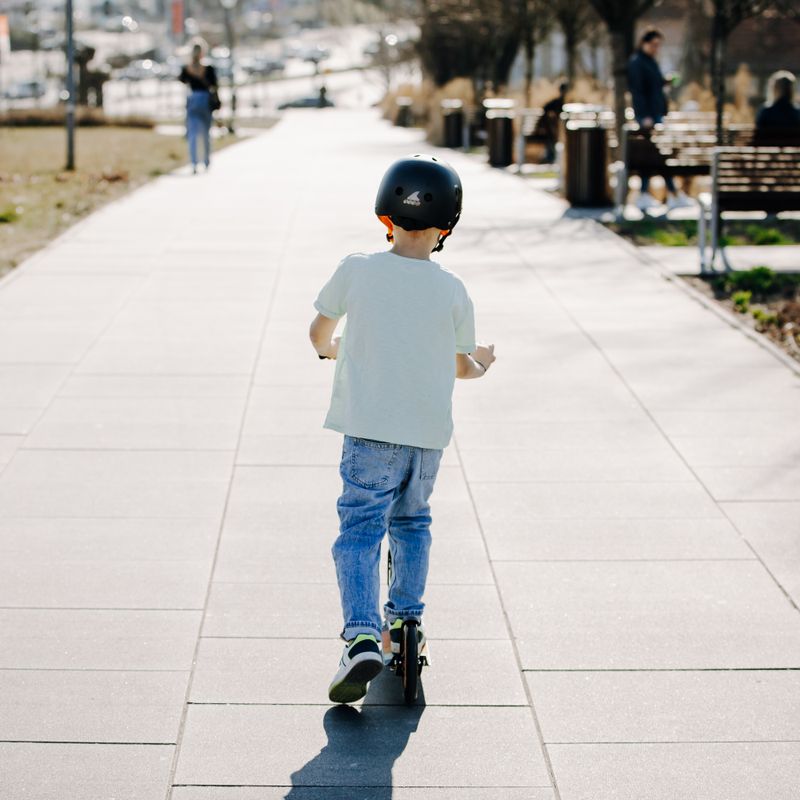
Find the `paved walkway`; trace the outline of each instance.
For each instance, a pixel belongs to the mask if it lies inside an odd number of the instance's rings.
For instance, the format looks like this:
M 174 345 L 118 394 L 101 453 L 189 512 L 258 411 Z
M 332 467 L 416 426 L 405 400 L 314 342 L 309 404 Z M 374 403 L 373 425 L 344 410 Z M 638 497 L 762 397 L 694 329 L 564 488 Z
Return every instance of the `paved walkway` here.
M 435 665 L 424 674 L 425 705 L 407 711 L 392 675 L 378 682 L 359 708 L 330 708 L 325 690 L 339 653 L 339 608 L 329 550 L 336 528 L 338 438 L 320 429 L 333 366 L 317 361 L 305 338 L 314 294 L 343 253 L 381 245 L 381 227 L 370 215 L 376 181 L 390 159 L 418 148 L 418 133 L 390 128 L 366 112 L 290 114 L 271 132 L 221 153 L 208 176 L 167 176 L 87 220 L 0 285 L 0 781 L 3 800 L 374 800 L 796 800 L 800 783 L 800 425 L 800 383 L 782 363 L 636 260 L 629 249 L 590 221 L 562 218 L 562 204 L 470 158 L 452 155 L 467 187 L 464 220 L 442 255 L 465 278 L 477 303 L 481 338 L 496 342 L 499 359 L 488 379 L 457 386 L 455 436 L 437 485 L 428 623 Z

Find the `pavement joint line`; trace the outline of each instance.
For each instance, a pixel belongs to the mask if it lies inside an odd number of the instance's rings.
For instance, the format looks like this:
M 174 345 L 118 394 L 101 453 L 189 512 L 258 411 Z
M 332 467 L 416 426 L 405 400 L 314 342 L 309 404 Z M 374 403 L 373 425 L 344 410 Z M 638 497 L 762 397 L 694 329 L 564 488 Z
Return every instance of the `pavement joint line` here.
M 709 557 L 687 558 L 570 558 L 526 558 L 504 559 L 490 559 L 494 563 L 569 563 L 573 562 L 582 563 L 589 563 L 593 562 L 610 563 L 634 563 L 689 562 L 716 562 L 741 561 L 745 562 L 758 561 L 754 555 L 750 557 L 723 557 L 713 558 Z
M 198 611 L 202 611 L 202 608 L 190 607 L 143 608 L 139 607 L 98 607 L 86 606 L 82 607 L 62 606 L 24 606 L 2 605 L 0 610 L 37 610 L 60 611 L 101 611 L 116 612 L 120 611 L 153 612 Z M 13 561 L 9 563 L 21 563 Z
M 492 575 L 494 588 L 501 610 L 507 634 L 506 640 L 510 641 L 514 657 L 535 730 L 541 754 L 554 795 L 554 800 L 562 800 L 556 779 L 555 772 L 546 746 L 542 729 L 533 701 L 532 692 L 528 682 L 524 679 L 520 654 L 499 584 L 497 580 L 497 575 L 491 558 L 488 543 L 469 479 L 466 473 L 458 442 L 457 436 L 454 432 L 452 439 L 462 478 L 466 488 L 471 508 L 480 533 L 485 556 Z
M 129 672 L 158 673 L 189 673 L 189 669 L 174 669 L 142 668 L 130 667 L 132 668 L 106 668 L 88 667 L 84 668 L 74 667 L 8 667 L 0 666 L 0 671 L 52 672 L 78 672 L 125 673 Z
M 7 739 L 0 739 L 0 744 L 29 744 L 48 745 L 52 744 L 59 745 L 79 745 L 94 746 L 98 745 L 121 746 L 131 746 L 135 747 L 144 746 L 165 746 L 174 747 L 176 742 L 155 742 L 133 741 L 128 742 L 122 741 L 67 740 Z
M 526 257 L 517 243 L 505 233 L 500 234 L 507 240 L 532 275 L 563 311 L 576 328 L 598 352 L 666 442 L 693 476 L 723 518 L 727 519 L 746 545 L 754 554 L 790 606 L 800 613 L 800 609 L 789 592 L 776 577 L 721 504 L 727 501 L 715 497 L 707 485 L 700 477 L 695 469 L 666 432 L 653 413 L 634 389 L 628 382 L 618 366 L 594 337 L 579 321 L 573 312 L 565 305 L 560 296 Z M 608 234 L 618 244 L 627 244 L 618 236 L 592 220 L 593 225 Z M 640 259 L 639 264 L 645 264 Z M 797 373 L 800 374 L 800 365 Z
M 800 666 L 790 667 L 758 666 L 760 667 L 654 667 L 626 668 L 622 667 L 596 668 L 523 668 L 522 673 L 551 673 L 556 672 L 573 673 L 594 672 L 598 673 L 611 672 L 728 672 L 785 672 L 800 671 Z
M 678 744 L 683 745 L 704 744 L 766 744 L 789 743 L 800 743 L 800 740 L 794 739 L 748 739 L 742 740 L 736 739 L 724 740 L 650 740 L 642 740 L 624 741 L 626 740 L 614 741 L 605 740 L 601 741 L 555 741 L 547 742 L 548 745 L 557 745 L 561 746 L 568 745 L 639 745 L 662 744 Z
M 258 702 L 228 701 L 189 701 L 188 705 L 222 707 L 234 706 L 241 707 L 331 707 L 330 701 L 326 702 Z M 527 703 L 432 703 L 426 702 L 422 704 L 418 704 L 414 707 L 419 709 L 438 708 L 528 708 Z M 358 707 L 365 707 L 404 708 L 405 704 L 401 702 L 394 703 L 384 702 L 369 702 Z
M 298 788 L 321 789 L 354 789 L 358 790 L 371 788 L 380 789 L 386 788 L 415 789 L 496 789 L 553 789 L 550 784 L 520 784 L 510 785 L 476 784 L 463 785 L 459 784 L 400 784 L 393 782 L 391 783 L 369 784 L 334 784 L 306 783 L 298 785 L 292 784 L 240 783 L 223 784 L 201 783 L 174 783 L 170 785 L 174 788 L 245 788 L 282 788 L 293 789 Z
M 222 511 L 219 521 L 215 546 L 209 572 L 204 603 L 193 652 L 192 664 L 188 679 L 177 732 L 175 749 L 168 774 L 167 787 L 165 800 L 169 800 L 171 793 L 170 786 L 173 782 L 176 774 L 186 723 L 188 709 L 203 631 L 213 584 L 213 578 L 217 563 L 236 473 L 236 466 L 234 462 L 230 469 L 228 484 Z M 268 326 L 272 315 L 282 275 L 285 269 L 291 234 L 295 230 L 298 212 L 299 199 L 296 192 L 293 205 L 286 225 L 277 268 L 274 272 L 267 298 L 265 311 L 260 329 L 258 346 L 252 361 L 244 406 L 241 415 L 237 440 L 236 453 L 241 449 L 248 409 L 253 395 L 255 376 L 262 359 Z

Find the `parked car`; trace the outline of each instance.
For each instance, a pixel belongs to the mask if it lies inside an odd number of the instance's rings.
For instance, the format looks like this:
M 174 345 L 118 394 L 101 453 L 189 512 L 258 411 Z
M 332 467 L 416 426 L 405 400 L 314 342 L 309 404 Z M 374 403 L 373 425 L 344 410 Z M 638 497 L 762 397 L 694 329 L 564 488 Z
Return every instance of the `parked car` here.
M 280 59 L 274 59 L 263 56 L 254 56 L 249 58 L 244 58 L 239 61 L 239 64 L 243 70 L 252 75 L 267 76 L 275 72 L 280 72 L 284 70 L 285 66 L 285 62 Z
M 136 81 L 140 80 L 158 78 L 161 72 L 161 65 L 150 59 L 138 59 L 131 62 L 117 73 L 116 78 L 119 80 L 127 80 Z
M 24 81 L 13 84 L 4 92 L 4 98 L 12 100 L 35 99 L 43 97 L 47 90 L 44 81 L 33 80 L 31 81 Z
M 291 108 L 310 108 L 331 107 L 335 104 L 326 97 L 322 98 L 316 96 L 299 98 L 291 101 L 284 102 L 278 106 L 279 111 Z

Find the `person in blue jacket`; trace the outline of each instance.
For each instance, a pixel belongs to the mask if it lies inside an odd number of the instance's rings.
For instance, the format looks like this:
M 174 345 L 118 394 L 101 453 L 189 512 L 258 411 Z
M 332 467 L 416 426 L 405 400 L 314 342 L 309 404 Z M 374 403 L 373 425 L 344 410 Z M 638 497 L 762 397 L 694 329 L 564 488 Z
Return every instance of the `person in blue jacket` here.
M 663 35 L 658 29 L 650 28 L 641 37 L 638 50 L 632 55 L 628 63 L 628 82 L 631 95 L 635 119 L 643 131 L 649 131 L 667 115 L 667 101 L 663 87 L 670 82 L 663 75 L 656 59 L 663 41 Z M 691 204 L 687 196 L 682 192 L 676 190 L 672 176 L 666 174 L 664 177 L 668 195 L 667 209 L 683 207 Z M 661 204 L 649 192 L 649 175 L 644 175 L 641 179 L 641 191 L 636 205 L 643 211 Z

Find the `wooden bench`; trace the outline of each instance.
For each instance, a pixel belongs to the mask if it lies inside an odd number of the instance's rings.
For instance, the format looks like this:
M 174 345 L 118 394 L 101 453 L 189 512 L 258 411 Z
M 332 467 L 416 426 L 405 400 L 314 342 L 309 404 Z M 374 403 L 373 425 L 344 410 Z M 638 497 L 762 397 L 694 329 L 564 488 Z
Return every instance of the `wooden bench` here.
M 700 196 L 700 209 L 699 240 L 701 272 L 714 271 L 719 253 L 725 269 L 730 268 L 720 243 L 722 214 L 729 211 L 758 211 L 773 215 L 781 212 L 800 211 L 800 147 L 763 147 L 714 148 L 712 156 L 712 192 Z M 708 227 L 711 232 L 711 255 L 707 260 Z

